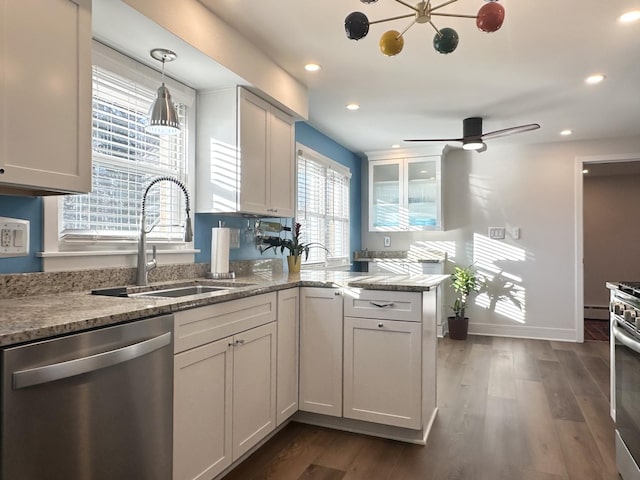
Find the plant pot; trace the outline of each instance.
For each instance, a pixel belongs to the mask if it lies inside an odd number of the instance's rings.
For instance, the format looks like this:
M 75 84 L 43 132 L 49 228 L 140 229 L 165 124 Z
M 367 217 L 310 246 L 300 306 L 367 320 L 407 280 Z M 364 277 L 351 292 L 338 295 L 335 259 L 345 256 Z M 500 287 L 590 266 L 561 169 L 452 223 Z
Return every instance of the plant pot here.
M 449 338 L 456 340 L 466 340 L 467 337 L 469 317 L 460 318 L 452 317 L 448 317 L 448 322 Z
M 288 269 L 289 273 L 298 273 L 300 272 L 301 264 L 301 256 L 289 256 L 287 257 Z

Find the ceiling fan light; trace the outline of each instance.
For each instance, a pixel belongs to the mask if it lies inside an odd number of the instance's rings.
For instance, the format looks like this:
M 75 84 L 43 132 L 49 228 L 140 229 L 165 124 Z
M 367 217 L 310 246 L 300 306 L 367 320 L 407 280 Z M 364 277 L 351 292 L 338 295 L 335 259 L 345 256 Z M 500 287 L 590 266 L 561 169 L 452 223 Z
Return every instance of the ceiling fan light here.
M 478 140 L 471 140 L 467 141 L 463 141 L 463 149 L 466 150 L 478 150 L 484 147 L 484 143 L 482 141 Z

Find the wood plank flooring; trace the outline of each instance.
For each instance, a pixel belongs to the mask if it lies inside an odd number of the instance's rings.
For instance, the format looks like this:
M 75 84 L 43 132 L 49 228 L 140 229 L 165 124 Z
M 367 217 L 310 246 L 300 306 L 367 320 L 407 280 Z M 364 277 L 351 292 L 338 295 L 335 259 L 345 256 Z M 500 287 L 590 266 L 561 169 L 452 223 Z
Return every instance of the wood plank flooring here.
M 438 349 L 438 399 L 439 411 L 426 447 L 304 425 L 293 422 L 227 476 L 225 480 L 557 480 L 563 479 L 598 480 L 617 479 L 614 451 L 614 426 L 609 415 L 609 351 L 607 342 L 587 342 L 582 344 L 490 337 L 471 336 L 465 341 L 440 339 Z

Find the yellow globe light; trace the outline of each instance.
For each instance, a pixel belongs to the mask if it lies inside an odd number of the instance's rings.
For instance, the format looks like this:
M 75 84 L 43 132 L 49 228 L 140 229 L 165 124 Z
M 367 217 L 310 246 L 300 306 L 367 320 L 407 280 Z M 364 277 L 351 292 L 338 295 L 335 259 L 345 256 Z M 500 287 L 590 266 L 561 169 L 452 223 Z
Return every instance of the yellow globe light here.
M 382 53 L 388 56 L 393 56 L 398 54 L 402 51 L 404 44 L 404 40 L 398 31 L 394 30 L 389 30 L 382 35 L 379 42 L 380 49 Z

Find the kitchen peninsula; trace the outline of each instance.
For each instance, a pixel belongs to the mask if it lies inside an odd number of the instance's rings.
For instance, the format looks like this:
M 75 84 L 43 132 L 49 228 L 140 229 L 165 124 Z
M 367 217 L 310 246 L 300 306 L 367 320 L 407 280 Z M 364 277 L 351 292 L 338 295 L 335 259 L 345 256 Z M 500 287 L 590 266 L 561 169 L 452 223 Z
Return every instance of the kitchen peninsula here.
M 367 275 L 344 272 L 305 271 L 294 275 L 262 271 L 230 281 L 190 278 L 154 283 L 146 287 L 128 286 L 66 292 L 0 299 L 0 345 L 6 348 L 27 342 L 121 324 L 135 325 L 146 319 L 173 317 L 173 479 L 212 478 L 220 478 L 252 453 L 291 420 L 404 441 L 424 445 L 436 414 L 436 320 L 439 310 L 437 291 L 447 275 Z M 10 388 L 10 378 L 3 379 L 3 388 Z M 161 296 L 180 292 L 178 297 Z

